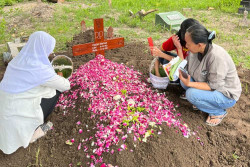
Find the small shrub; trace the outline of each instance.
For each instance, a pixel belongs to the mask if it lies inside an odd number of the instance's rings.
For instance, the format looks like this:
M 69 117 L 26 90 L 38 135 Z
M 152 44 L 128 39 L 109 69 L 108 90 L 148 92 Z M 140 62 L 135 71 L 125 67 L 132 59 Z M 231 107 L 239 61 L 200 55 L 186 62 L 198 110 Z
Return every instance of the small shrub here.
M 23 1 L 25 0 L 0 0 L 0 7 L 7 6 L 11 6 L 15 3 L 25 2 Z
M 12 6 L 14 3 L 14 1 L 12 0 L 4 0 L 5 2 L 5 6 Z

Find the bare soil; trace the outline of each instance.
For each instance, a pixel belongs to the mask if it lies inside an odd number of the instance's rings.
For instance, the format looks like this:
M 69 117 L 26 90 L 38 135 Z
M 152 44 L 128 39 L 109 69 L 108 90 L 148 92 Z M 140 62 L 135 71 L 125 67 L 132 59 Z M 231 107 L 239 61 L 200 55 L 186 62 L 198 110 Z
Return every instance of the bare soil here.
M 175 105 L 179 104 L 178 111 L 182 114 L 182 118 L 192 130 L 196 131 L 198 135 L 185 138 L 173 129 L 162 125 L 163 133 L 149 139 L 148 143 L 137 143 L 137 146 L 132 153 L 128 150 L 120 152 L 115 152 L 113 155 L 105 153 L 103 161 L 121 167 L 145 167 L 143 166 L 152 167 L 190 167 L 211 166 L 220 167 L 229 166 L 246 167 L 250 166 L 250 113 L 250 101 L 249 87 L 250 81 L 250 71 L 242 68 L 238 66 L 238 73 L 242 83 L 243 89 L 240 99 L 234 107 L 228 110 L 228 115 L 219 126 L 215 127 L 207 126 L 204 122 L 208 114 L 197 111 L 193 111 L 191 104 L 186 101 L 179 98 L 182 91 L 180 86 L 169 85 L 165 91 L 168 98 L 173 101 Z M 15 153 L 9 155 L 5 155 L 0 151 L 0 157 L 1 167 L 21 167 L 32 166 L 55 167 L 67 166 L 71 163 L 76 167 L 78 162 L 82 162 L 83 167 L 89 160 L 85 155 L 79 152 L 77 148 L 66 145 L 65 141 L 71 138 L 78 130 L 77 121 L 81 120 L 82 124 L 90 127 L 95 125 L 95 120 L 90 119 L 90 112 L 71 111 L 65 117 L 62 112 L 56 109 L 48 119 L 54 123 L 54 129 L 45 136 L 25 149 L 20 147 Z M 105 52 L 105 58 L 119 63 L 123 63 L 130 67 L 131 66 L 145 74 L 145 80 L 148 76 L 148 68 L 153 58 L 150 54 L 147 45 L 141 42 L 133 41 L 125 43 L 125 47 L 112 50 Z M 71 57 L 73 61 L 75 70 L 76 68 L 94 58 L 94 53 L 76 57 L 72 57 L 72 53 L 71 46 L 94 41 L 93 30 L 88 30 L 84 33 L 81 33 L 74 36 L 73 40 L 67 44 L 68 49 L 64 54 Z M 78 105 L 87 111 L 89 103 L 83 102 Z M 0 71 L 0 75 L 3 75 L 5 68 L 1 66 Z M 134 140 L 128 140 L 128 146 L 133 145 Z M 84 130 L 83 134 L 90 133 Z M 200 136 L 200 141 L 195 137 Z M 75 140 L 80 140 L 80 138 L 75 138 Z M 201 142 L 205 143 L 202 146 Z

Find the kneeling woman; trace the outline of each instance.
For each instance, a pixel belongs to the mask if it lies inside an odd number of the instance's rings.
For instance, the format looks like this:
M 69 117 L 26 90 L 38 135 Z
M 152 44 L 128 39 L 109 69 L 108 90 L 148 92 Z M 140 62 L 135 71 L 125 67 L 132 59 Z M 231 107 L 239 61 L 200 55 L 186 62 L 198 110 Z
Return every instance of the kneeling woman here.
M 45 32 L 39 31 L 31 35 L 27 43 L 16 57 L 9 63 L 3 79 L 0 84 L 0 149 L 6 154 L 10 154 L 16 151 L 18 148 L 23 146 L 25 148 L 32 142 L 46 134 L 46 133 L 51 127 L 53 123 L 44 123 L 44 121 L 53 110 L 57 102 L 60 92 L 62 92 L 70 89 L 70 84 L 68 80 L 56 74 L 49 61 L 48 57 L 53 51 L 56 42 L 54 38 Z
M 227 114 L 226 108 L 227 109 L 235 105 L 236 101 L 239 99 L 242 90 L 241 85 L 236 69 L 235 65 L 232 59 L 228 53 L 221 47 L 215 44 L 212 44 L 212 41 L 215 37 L 215 32 L 209 32 L 206 28 L 201 25 L 194 25 L 187 29 L 185 36 L 186 45 L 187 49 L 191 52 L 187 59 L 188 63 L 187 68 L 189 75 L 187 79 L 182 76 L 180 71 L 180 78 L 182 86 L 186 89 L 186 96 L 187 100 L 197 107 L 200 110 L 209 114 L 206 123 L 211 126 L 217 126 Z

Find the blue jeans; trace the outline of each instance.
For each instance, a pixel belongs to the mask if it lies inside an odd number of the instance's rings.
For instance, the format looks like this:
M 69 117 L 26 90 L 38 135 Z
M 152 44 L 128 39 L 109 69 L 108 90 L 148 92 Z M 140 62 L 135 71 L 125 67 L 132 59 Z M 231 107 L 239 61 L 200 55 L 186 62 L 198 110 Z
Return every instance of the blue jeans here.
M 188 101 L 194 105 L 200 110 L 207 113 L 211 116 L 214 116 L 223 115 L 226 113 L 226 109 L 234 106 L 237 100 L 231 99 L 223 95 L 222 93 L 215 90 L 216 91 L 209 91 L 192 88 L 186 86 L 181 82 L 182 87 L 186 90 L 186 97 Z M 191 78 L 191 82 L 195 82 L 193 78 Z
M 163 65 L 169 63 L 169 61 L 163 58 L 161 58 L 159 57 L 158 59 L 161 64 Z M 173 57 L 177 57 L 177 54 L 171 52 L 165 51 L 161 51 L 164 53 L 169 55 Z

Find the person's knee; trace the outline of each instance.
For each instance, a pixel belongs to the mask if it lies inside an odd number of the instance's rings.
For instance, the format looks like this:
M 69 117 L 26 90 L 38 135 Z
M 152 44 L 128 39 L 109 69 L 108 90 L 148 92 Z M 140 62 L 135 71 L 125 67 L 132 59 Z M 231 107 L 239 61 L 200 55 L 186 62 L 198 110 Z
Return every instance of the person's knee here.
M 186 93 L 186 97 L 188 101 L 192 103 L 193 102 L 197 101 L 199 99 L 197 98 L 199 95 L 197 89 L 193 88 L 188 88 L 190 89 L 187 89 Z

